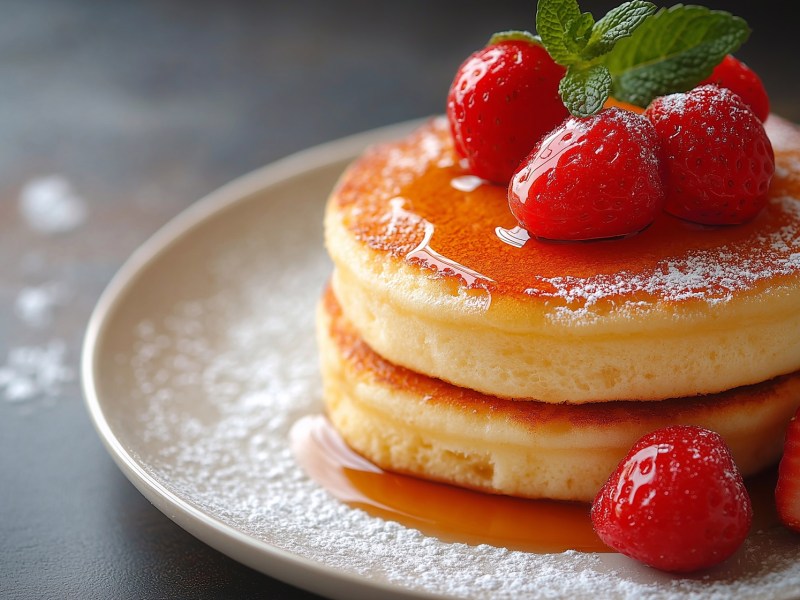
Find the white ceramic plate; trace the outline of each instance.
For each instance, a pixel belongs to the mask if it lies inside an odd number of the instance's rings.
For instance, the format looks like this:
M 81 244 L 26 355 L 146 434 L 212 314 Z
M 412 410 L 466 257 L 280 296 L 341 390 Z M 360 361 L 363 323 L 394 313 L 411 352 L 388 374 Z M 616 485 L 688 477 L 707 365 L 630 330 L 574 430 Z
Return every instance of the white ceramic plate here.
M 288 448 L 288 431 L 297 418 L 322 411 L 313 328 L 313 307 L 331 269 L 322 245 L 321 219 L 325 198 L 344 166 L 368 144 L 402 135 L 414 124 L 404 124 L 344 139 L 300 153 L 239 179 L 202 200 L 168 224 L 130 258 L 102 296 L 88 327 L 83 356 L 83 379 L 88 409 L 103 441 L 122 471 L 151 502 L 187 531 L 231 557 L 273 577 L 332 598 L 446 598 L 631 597 L 794 597 L 800 589 L 800 540 L 779 528 L 752 534 L 741 551 L 719 568 L 696 578 L 675 578 L 643 567 L 617 554 L 579 554 L 535 555 L 489 547 L 445 543 L 341 505 L 300 471 Z

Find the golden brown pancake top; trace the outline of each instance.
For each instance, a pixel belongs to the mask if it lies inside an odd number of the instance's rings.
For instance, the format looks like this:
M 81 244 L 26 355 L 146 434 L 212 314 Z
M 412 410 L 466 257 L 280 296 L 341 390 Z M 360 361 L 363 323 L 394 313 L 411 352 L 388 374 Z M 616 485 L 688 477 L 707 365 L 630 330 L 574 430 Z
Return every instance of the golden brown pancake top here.
M 646 231 L 623 239 L 577 243 L 560 243 L 526 239 L 507 207 L 506 188 L 474 180 L 456 158 L 445 120 L 433 119 L 404 140 L 373 147 L 357 160 L 342 179 L 334 196 L 335 207 L 342 212 L 343 223 L 359 241 L 373 250 L 418 266 L 427 274 L 455 279 L 467 287 L 484 288 L 493 295 L 530 296 L 575 310 L 620 304 L 679 303 L 701 300 L 712 304 L 730 299 L 733 295 L 792 283 L 800 272 L 800 129 L 773 114 L 766 123 L 776 153 L 776 170 L 766 207 L 752 222 L 737 226 L 711 227 L 695 225 L 662 213 Z

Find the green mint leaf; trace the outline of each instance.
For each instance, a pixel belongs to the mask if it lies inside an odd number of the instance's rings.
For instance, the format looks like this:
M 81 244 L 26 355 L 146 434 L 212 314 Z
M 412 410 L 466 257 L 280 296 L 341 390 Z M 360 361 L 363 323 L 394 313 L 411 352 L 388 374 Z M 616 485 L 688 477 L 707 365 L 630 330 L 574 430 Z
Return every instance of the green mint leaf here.
M 587 44 L 582 53 L 582 57 L 588 61 L 598 57 L 612 50 L 617 41 L 629 36 L 651 15 L 656 12 L 657 8 L 653 3 L 639 0 L 634 0 L 625 3 L 611 10 L 601 19 L 594 26 Z
M 631 36 L 618 41 L 611 52 L 602 57 L 601 61 L 610 71 L 614 81 L 612 94 L 617 99 L 644 107 L 655 97 L 674 92 L 688 90 L 708 76 L 716 65 L 728 54 L 736 51 L 749 36 L 750 29 L 744 20 L 724 11 L 713 11 L 701 6 L 677 5 L 669 9 L 663 9 L 645 20 Z
M 568 71 L 560 85 L 561 96 L 570 113 L 580 116 L 587 116 L 601 109 L 611 90 L 611 77 L 607 68 L 598 66 L 597 58 L 610 51 L 618 40 L 630 35 L 649 16 L 657 9 L 652 3 L 641 0 L 632 0 L 611 11 L 597 23 L 589 12 L 582 13 L 576 0 L 539 0 L 536 15 L 536 26 L 543 45 L 555 62 L 567 67 Z
M 555 62 L 564 65 L 569 65 L 580 59 L 580 46 L 570 34 L 573 23 L 578 30 L 582 27 L 581 23 L 583 18 L 576 0 L 539 0 L 536 13 L 536 28 L 544 46 Z
M 589 41 L 595 24 L 593 16 L 589 13 L 582 13 L 579 17 L 569 22 L 567 35 L 574 47 L 581 51 Z
M 542 46 L 542 43 L 540 38 L 527 31 L 513 30 L 498 32 L 492 35 L 487 45 L 492 45 L 503 42 L 512 41 L 524 41 Z
M 572 115 L 579 117 L 587 117 L 601 110 L 609 96 L 612 88 L 612 77 L 605 65 L 595 65 L 588 67 L 579 67 L 573 66 L 569 67 L 559 86 L 559 92 L 563 102 Z

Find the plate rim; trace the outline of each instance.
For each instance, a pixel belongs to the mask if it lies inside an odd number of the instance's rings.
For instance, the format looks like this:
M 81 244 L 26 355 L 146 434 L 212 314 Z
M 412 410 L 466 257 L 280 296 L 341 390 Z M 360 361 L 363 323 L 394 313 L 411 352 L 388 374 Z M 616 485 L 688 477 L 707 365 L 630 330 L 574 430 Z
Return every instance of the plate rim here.
M 341 161 L 354 159 L 367 146 L 401 136 L 433 117 L 427 116 L 364 131 L 304 149 L 237 177 L 194 202 L 171 218 L 133 251 L 111 278 L 95 304 L 86 327 L 80 355 L 80 374 L 84 403 L 92 423 L 106 450 L 127 479 L 161 512 L 191 535 L 225 555 L 259 572 L 299 588 L 331 598 L 373 598 L 377 592 L 384 598 L 446 599 L 450 596 L 403 588 L 390 583 L 371 580 L 364 576 L 341 571 L 303 556 L 256 539 L 208 514 L 166 487 L 147 471 L 124 446 L 107 420 L 95 378 L 100 348 L 116 309 L 150 264 L 197 227 L 258 193 L 262 193 L 284 182 Z M 255 559 L 252 554 L 269 559 L 267 565 Z M 319 578 L 313 581 L 308 578 L 309 571 Z

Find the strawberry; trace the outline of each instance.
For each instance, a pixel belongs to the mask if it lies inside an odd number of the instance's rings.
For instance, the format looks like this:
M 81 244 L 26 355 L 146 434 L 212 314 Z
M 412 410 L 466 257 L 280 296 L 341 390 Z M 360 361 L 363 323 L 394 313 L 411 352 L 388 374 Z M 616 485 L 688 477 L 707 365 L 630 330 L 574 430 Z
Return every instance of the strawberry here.
M 506 36 L 474 53 L 460 66 L 450 88 L 447 101 L 447 115 L 457 152 L 467 160 L 469 170 L 477 176 L 506 186 L 512 173 L 538 140 L 567 116 L 567 111 L 559 96 L 558 87 L 565 70 L 562 66 L 557 65 L 542 46 L 528 38 L 514 39 Z
M 657 136 L 652 126 L 643 116 L 617 108 L 609 108 L 589 117 L 568 119 L 537 144 L 532 152 L 512 177 L 508 191 L 509 207 L 520 224 L 534 237 L 556 240 L 583 240 L 615 237 L 636 233 L 650 224 L 661 209 L 664 195 L 661 178 Z
M 646 435 L 636 442 L 625 459 L 621 462 L 595 499 L 591 511 L 592 525 L 603 542 L 622 553 L 655 568 L 672 572 L 689 572 L 707 568 L 719 563 L 733 554 L 745 539 L 752 521 L 752 505 L 741 476 L 724 441 L 717 433 L 695 426 L 671 426 Z
M 800 533 L 800 410 L 799 408 L 786 431 L 784 450 L 778 469 L 778 479 L 775 492 L 776 507 L 781 521 L 789 528 Z
M 680 218 L 699 223 L 713 225 L 742 223 L 754 218 L 767 202 L 767 192 L 775 169 L 773 149 L 761 122 L 733 91 L 713 85 L 703 85 L 686 92 L 659 97 L 651 102 L 644 114 L 653 124 L 661 141 L 666 169 L 666 211 Z
M 698 85 L 715 84 L 729 89 L 736 93 L 753 111 L 762 123 L 769 115 L 770 105 L 768 96 L 761 80 L 757 74 L 745 64 L 731 55 L 727 55 L 720 64 L 715 67 L 711 75 Z

